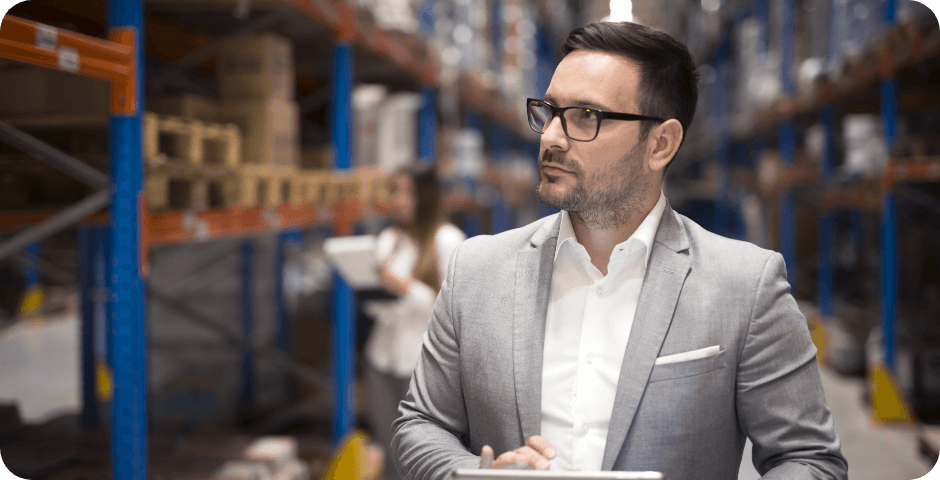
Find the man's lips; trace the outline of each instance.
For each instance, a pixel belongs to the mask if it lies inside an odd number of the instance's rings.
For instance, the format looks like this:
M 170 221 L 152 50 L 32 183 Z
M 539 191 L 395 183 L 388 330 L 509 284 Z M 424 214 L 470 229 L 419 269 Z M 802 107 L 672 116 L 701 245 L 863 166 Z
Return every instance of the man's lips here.
M 541 167 L 544 173 L 553 174 L 557 174 L 566 173 L 570 174 L 574 172 L 564 169 L 555 165 L 551 164 L 545 164 Z

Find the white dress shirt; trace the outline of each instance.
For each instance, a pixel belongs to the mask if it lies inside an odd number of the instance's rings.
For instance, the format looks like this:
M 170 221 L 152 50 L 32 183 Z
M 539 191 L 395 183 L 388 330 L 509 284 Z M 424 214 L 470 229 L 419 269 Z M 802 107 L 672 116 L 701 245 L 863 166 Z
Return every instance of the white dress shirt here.
M 568 212 L 563 210 L 556 251 L 546 323 L 543 359 L 541 435 L 556 449 L 556 457 L 551 461 L 552 469 L 594 471 L 600 471 L 621 367 L 652 245 L 665 208 L 665 197 L 661 191 L 658 202 L 630 238 L 615 247 L 610 257 L 605 277 L 593 264 L 584 247 L 576 239 Z
M 368 360 L 377 370 L 403 377 L 411 377 L 420 353 L 424 333 L 426 332 L 440 285 L 434 288 L 419 281 L 414 281 L 404 296 L 392 301 L 369 301 L 364 308 L 376 321 L 365 348 L 365 353 Z M 402 278 L 412 277 L 419 255 L 418 245 L 411 237 L 396 227 L 389 227 L 380 232 L 376 240 L 376 257 L 382 262 L 388 260 L 391 272 Z M 446 276 L 450 258 L 459 243 L 466 239 L 466 235 L 453 224 L 444 224 L 437 229 L 434 242 L 439 277 L 442 281 Z

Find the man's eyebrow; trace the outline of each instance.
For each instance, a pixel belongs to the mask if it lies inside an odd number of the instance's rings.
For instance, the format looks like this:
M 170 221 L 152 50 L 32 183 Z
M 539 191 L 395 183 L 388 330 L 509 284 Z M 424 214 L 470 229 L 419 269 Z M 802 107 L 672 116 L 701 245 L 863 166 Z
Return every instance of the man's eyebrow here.
M 569 105 L 565 105 L 563 106 L 559 105 L 554 97 L 550 95 L 545 95 L 544 100 L 552 104 L 560 107 L 575 106 L 583 107 L 592 108 L 600 110 L 614 111 L 596 102 L 587 100 L 580 100 L 576 99 Z

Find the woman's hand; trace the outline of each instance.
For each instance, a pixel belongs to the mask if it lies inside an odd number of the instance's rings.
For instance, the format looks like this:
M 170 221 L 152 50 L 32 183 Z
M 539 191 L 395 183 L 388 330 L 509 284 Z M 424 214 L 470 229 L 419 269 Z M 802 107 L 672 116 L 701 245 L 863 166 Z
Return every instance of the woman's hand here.
M 409 290 L 412 284 L 415 280 L 412 278 L 406 278 L 400 277 L 394 274 L 387 263 L 384 263 L 379 266 L 378 272 L 382 286 L 386 290 L 399 296 L 404 296 Z

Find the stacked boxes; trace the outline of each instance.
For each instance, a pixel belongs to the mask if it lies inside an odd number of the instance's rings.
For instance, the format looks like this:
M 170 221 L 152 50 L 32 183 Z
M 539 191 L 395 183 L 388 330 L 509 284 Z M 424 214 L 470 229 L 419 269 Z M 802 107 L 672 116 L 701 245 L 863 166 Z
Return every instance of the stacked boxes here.
M 218 121 L 219 115 L 219 103 L 213 99 L 192 95 L 181 95 L 179 96 L 147 97 L 147 110 L 160 114 L 177 116 L 189 119 L 193 119 L 210 122 L 214 122 Z
M 295 166 L 299 165 L 300 147 L 299 108 L 294 100 L 295 82 L 292 47 L 289 40 L 272 34 L 245 37 L 230 37 L 222 39 L 219 46 L 219 70 L 217 74 L 217 82 L 221 98 L 218 114 L 221 121 L 234 123 L 241 129 L 244 140 L 244 164 Z
M 0 107 L 0 114 L 68 114 L 98 116 L 105 116 L 109 114 L 110 100 L 110 88 L 107 82 L 58 71 L 43 70 L 32 68 L 14 68 L 0 71 Z

